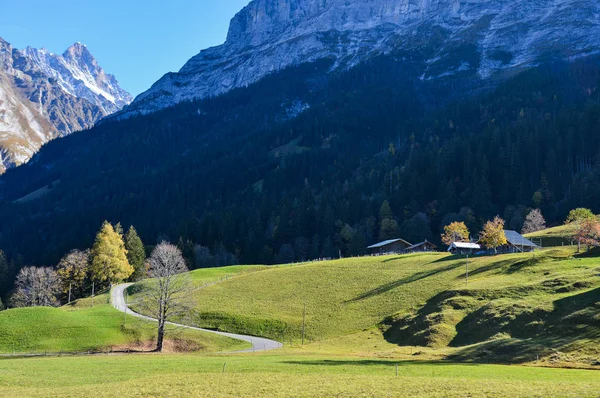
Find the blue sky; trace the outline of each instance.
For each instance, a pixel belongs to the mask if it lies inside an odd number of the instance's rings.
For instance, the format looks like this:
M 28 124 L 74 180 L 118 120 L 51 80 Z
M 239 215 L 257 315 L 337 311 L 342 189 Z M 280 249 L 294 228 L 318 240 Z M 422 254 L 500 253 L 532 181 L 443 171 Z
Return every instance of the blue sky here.
M 224 43 L 230 19 L 250 1 L 248 0 L 104 0 L 97 1 L 79 0 L 0 0 L 0 36 L 17 48 L 29 46 L 39 48 L 44 47 L 53 52 L 62 54 L 67 47 L 76 42 L 84 43 L 107 72 L 115 75 L 123 88 L 136 95 L 146 90 L 165 73 L 179 70 L 188 59 L 195 55 L 202 49 Z

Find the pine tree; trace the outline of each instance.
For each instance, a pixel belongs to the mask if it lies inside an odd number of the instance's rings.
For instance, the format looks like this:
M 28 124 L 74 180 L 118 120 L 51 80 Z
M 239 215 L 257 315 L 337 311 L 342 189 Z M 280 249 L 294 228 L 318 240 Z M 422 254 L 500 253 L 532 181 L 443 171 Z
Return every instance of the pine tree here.
M 146 255 L 143 243 L 134 227 L 131 225 L 125 236 L 125 247 L 127 251 L 127 258 L 130 264 L 134 268 L 134 272 L 129 279 L 132 281 L 138 281 L 144 279 L 146 276 L 146 270 L 145 265 Z
M 111 224 L 105 221 L 97 235 L 92 251 L 91 273 L 93 278 L 100 283 L 113 284 L 121 282 L 127 279 L 133 274 L 134 270 L 127 258 L 127 251 L 121 235 L 116 232 Z
M 5 254 L 1 249 L 0 252 L 0 289 L 3 291 L 8 290 L 7 287 L 10 283 L 9 278 L 9 265 L 8 260 Z

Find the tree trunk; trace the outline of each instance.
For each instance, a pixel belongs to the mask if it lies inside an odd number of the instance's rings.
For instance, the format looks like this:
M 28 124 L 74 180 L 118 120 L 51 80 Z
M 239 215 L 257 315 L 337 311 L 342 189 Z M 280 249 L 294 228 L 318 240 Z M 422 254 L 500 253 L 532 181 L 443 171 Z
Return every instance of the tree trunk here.
M 164 330 L 165 326 L 163 321 L 159 321 L 158 333 L 157 340 L 156 352 L 162 352 L 163 348 L 164 334 Z

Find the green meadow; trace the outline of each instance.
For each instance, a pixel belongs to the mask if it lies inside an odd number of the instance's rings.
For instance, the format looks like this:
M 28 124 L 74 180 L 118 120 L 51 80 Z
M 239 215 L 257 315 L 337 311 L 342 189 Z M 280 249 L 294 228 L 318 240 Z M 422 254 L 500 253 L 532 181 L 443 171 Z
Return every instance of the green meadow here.
M 284 266 L 241 266 L 196 270 L 189 274 L 196 287 L 191 299 L 196 310 L 186 320 L 190 325 L 279 339 L 286 346 L 278 351 L 244 354 L 218 354 L 248 347 L 243 343 L 205 333 L 171 328 L 167 337 L 173 342 L 171 353 L 108 354 L 109 349 L 148 351 L 154 336 L 153 324 L 118 313 L 108 302 L 108 295 L 96 297 L 93 308 L 89 298 L 58 309 L 36 308 L 0 312 L 0 351 L 8 354 L 47 351 L 58 353 L 92 350 L 98 355 L 22 358 L 10 355 L 0 360 L 0 395 L 5 396 L 196 396 L 219 397 L 260 396 L 312 397 L 323 396 L 360 397 L 382 396 L 441 397 L 487 396 L 494 397 L 597 397 L 600 385 L 600 260 L 591 253 L 577 253 L 575 247 L 556 247 L 533 253 L 468 258 L 441 253 L 357 258 Z M 151 280 L 130 287 L 130 304 L 136 309 L 143 292 Z
M 48 308 L 44 307 L 12 309 L 0 312 L 0 354 L 56 354 L 72 352 L 92 352 L 118 350 L 135 350 L 150 349 L 156 334 L 155 326 L 152 322 L 140 320 L 117 311 L 108 302 L 108 293 L 95 298 L 93 307 L 90 299 L 81 300 L 63 308 Z M 173 327 L 170 331 L 171 341 L 170 347 L 174 350 L 182 350 L 192 348 L 197 351 L 229 351 L 248 347 L 245 343 L 207 333 L 202 333 L 190 330 L 181 330 Z

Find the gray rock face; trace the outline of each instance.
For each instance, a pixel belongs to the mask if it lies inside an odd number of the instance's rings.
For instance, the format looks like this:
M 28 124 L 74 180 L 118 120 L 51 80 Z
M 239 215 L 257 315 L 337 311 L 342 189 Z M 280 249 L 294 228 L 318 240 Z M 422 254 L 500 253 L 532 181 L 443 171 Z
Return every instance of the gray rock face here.
M 167 74 L 123 111 L 120 116 L 151 112 L 188 100 L 213 96 L 253 83 L 269 74 L 287 67 L 324 58 L 336 59 L 334 68 L 348 68 L 374 55 L 401 49 L 413 49 L 425 46 L 435 47 L 430 59 L 423 61 L 423 79 L 432 79 L 469 71 L 484 79 L 504 70 L 528 67 L 538 62 L 539 57 L 550 54 L 566 58 L 579 57 L 596 53 L 600 48 L 600 2 L 583 0 L 311 0 L 254 0 L 233 18 L 226 41 L 223 45 L 205 50 L 188 61 L 179 72 Z M 462 54 L 456 47 L 470 45 L 470 55 Z
M 8 168 L 25 163 L 48 141 L 93 126 L 96 121 L 119 110 L 132 101 L 132 97 L 120 88 L 114 76 L 105 74 L 85 46 L 78 43 L 70 47 L 62 56 L 53 54 L 43 49 L 39 50 L 30 48 L 21 51 L 14 48 L 0 37 L 0 175 Z

